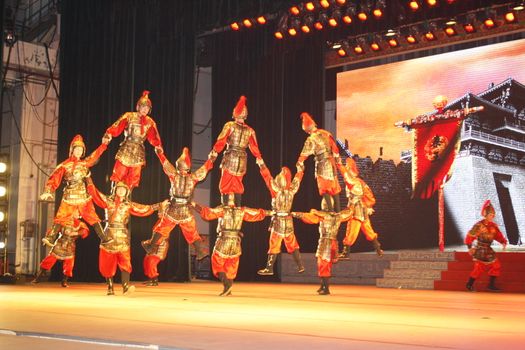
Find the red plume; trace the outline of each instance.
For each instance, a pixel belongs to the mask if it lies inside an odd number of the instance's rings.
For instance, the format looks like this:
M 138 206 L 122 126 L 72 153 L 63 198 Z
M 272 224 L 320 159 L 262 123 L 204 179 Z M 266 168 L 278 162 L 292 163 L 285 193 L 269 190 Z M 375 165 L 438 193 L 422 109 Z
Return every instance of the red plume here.
M 238 117 L 242 114 L 244 109 L 246 105 L 246 98 L 243 94 L 239 99 L 234 109 L 233 114 L 234 117 Z
M 315 122 L 310 114 L 306 112 L 302 112 L 300 116 L 302 120 L 302 129 L 306 131 L 312 129 L 312 128 L 317 126 Z
M 182 155 L 183 153 L 184 160 L 190 170 L 191 168 L 191 156 L 188 148 L 186 147 L 184 147 L 183 150 Z

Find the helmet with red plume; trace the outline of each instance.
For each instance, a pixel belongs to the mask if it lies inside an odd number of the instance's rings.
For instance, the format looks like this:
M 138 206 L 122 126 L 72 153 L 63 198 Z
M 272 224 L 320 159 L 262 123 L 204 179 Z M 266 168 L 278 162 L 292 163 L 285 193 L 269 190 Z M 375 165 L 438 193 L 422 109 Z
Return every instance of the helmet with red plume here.
M 495 210 L 493 206 L 492 205 L 490 200 L 486 200 L 483 205 L 481 211 L 481 215 L 484 217 L 488 215 L 490 213 L 495 214 Z
M 277 191 L 289 188 L 290 185 L 292 180 L 291 172 L 289 168 L 287 167 L 282 167 L 281 171 L 275 178 L 272 182 L 272 186 L 275 191 Z
M 246 104 L 246 98 L 245 96 L 241 96 L 238 101 L 234 109 L 233 108 L 232 118 L 237 119 L 246 119 L 248 115 L 248 110 Z
M 70 144 L 69 153 L 70 157 L 73 153 L 73 151 L 75 147 L 81 147 L 83 148 L 83 152 L 81 156 L 82 158 L 85 154 L 86 147 L 82 137 L 80 134 L 76 134 L 78 135 L 75 135 Z
M 178 158 L 176 162 L 176 166 L 177 170 L 187 172 L 191 170 L 191 156 L 188 148 L 184 147 L 180 157 Z
M 305 132 L 309 132 L 315 129 L 317 126 L 315 122 L 310 114 L 306 112 L 304 112 L 300 114 L 302 121 L 302 128 Z
M 152 107 L 152 103 L 150 99 L 149 98 L 150 91 L 146 90 L 144 90 L 141 97 L 138 100 L 136 106 L 137 111 L 142 106 L 148 106 L 150 109 L 150 111 Z

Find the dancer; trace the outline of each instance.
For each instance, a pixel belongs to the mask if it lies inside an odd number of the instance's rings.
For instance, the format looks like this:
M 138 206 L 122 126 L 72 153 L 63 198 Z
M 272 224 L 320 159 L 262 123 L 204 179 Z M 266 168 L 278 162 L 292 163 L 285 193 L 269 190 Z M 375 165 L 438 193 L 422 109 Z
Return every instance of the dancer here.
M 281 171 L 274 179 L 265 164 L 259 169 L 271 194 L 272 200 L 272 209 L 274 213 L 269 229 L 270 233 L 268 255 L 266 267 L 256 272 L 260 275 L 274 275 L 274 266 L 281 249 L 281 244 L 284 241 L 288 253 L 292 254 L 294 260 L 297 266 L 297 270 L 300 274 L 304 272 L 304 267 L 302 263 L 299 244 L 294 233 L 293 219 L 290 213 L 294 197 L 298 190 L 304 173 L 302 168 L 298 168 L 293 180 L 291 180 L 291 173 L 288 167 L 282 167 Z
M 85 223 L 78 219 L 73 219 L 67 224 L 61 225 L 61 231 L 55 244 L 45 258 L 41 261 L 39 270 L 31 283 L 36 284 L 40 282 L 40 278 L 45 274 L 53 267 L 57 260 L 61 260 L 62 264 L 63 278 L 61 282 L 61 287 L 68 287 L 68 279 L 72 278 L 75 259 L 76 245 L 76 240 L 80 237 L 84 239 L 89 235 L 89 229 Z
M 219 189 L 222 196 L 221 198 L 224 205 L 228 203 L 228 197 L 233 195 L 236 207 L 241 205 L 241 197 L 244 192 L 244 187 L 242 182 L 247 168 L 247 157 L 246 148 L 248 147 L 253 155 L 256 159 L 256 163 L 261 167 L 264 163 L 257 142 L 255 131 L 245 123 L 248 113 L 245 96 L 241 96 L 232 114 L 233 121 L 227 122 L 220 133 L 214 146 L 209 155 L 209 159 L 214 162 L 218 155 L 226 147 L 221 164 L 221 177 L 219 185 Z
M 255 209 L 235 206 L 234 200 L 230 196 L 230 200 L 226 205 L 222 205 L 215 208 L 204 207 L 197 204 L 193 203 L 195 209 L 201 216 L 205 220 L 211 220 L 218 219 L 217 231 L 218 233 L 212 255 L 211 260 L 213 274 L 223 283 L 223 290 L 219 296 L 226 296 L 231 295 L 233 281 L 237 274 L 239 263 L 239 258 L 242 253 L 241 248 L 241 239 L 244 234 L 240 231 L 244 221 L 254 222 L 258 221 L 262 221 L 265 217 L 274 214 L 270 211 L 262 209 Z
M 113 278 L 116 272 L 117 264 L 121 272 L 121 279 L 124 295 L 134 292 L 135 287 L 130 284 L 130 275 L 132 271 L 130 245 L 130 233 L 128 229 L 128 223 L 130 215 L 141 216 L 148 216 L 160 208 L 161 203 L 150 205 L 145 205 L 136 203 L 129 200 L 129 187 L 123 182 L 117 182 L 113 194 L 106 196 L 98 191 L 90 178 L 88 180 L 88 190 L 93 197 L 94 202 L 100 207 L 105 209 L 107 224 L 105 229 L 107 233 L 114 241 L 110 243 L 104 243 L 100 245 L 99 256 L 99 270 L 101 274 L 106 280 L 108 286 L 107 295 L 114 295 L 113 282 Z
M 121 181 L 125 183 L 131 191 L 139 185 L 140 181 L 142 168 L 146 165 L 144 141 L 147 140 L 155 149 L 157 157 L 164 153 L 161 140 L 155 121 L 149 115 L 153 104 L 149 98 L 149 91 L 144 91 L 142 95 L 137 102 L 136 107 L 136 112 L 126 112 L 112 125 L 106 131 L 103 137 L 103 142 L 108 143 L 114 138 L 124 132 L 124 140 L 120 145 L 117 153 L 115 157 L 116 160 L 111 177 L 113 192 L 115 183 Z
M 501 273 L 501 264 L 497 258 L 495 252 L 491 247 L 492 242 L 495 240 L 502 244 L 504 249 L 506 248 L 507 240 L 494 222 L 495 212 L 494 208 L 488 199 L 482 207 L 481 214 L 484 218 L 475 224 L 468 233 L 465 238 L 465 242 L 474 261 L 474 267 L 471 273 L 468 281 L 466 285 L 467 290 L 471 291 L 475 291 L 474 286 L 475 281 L 485 269 L 488 269 L 489 283 L 487 290 L 493 292 L 498 292 L 502 291 L 494 285 L 496 280 Z M 476 247 L 472 246 L 476 240 Z
M 302 123 L 302 128 L 309 135 L 306 140 L 297 162 L 297 168 L 304 168 L 304 162 L 308 157 L 313 155 L 315 158 L 315 175 L 317 182 L 319 193 L 325 200 L 329 209 L 338 212 L 340 211 L 339 194 L 341 191 L 337 175 L 337 167 L 344 177 L 346 183 L 346 171 L 342 164 L 340 157 L 338 148 L 333 137 L 328 131 L 318 128 L 311 115 L 306 112 L 301 113 Z
M 165 252 L 157 254 L 158 249 L 163 243 L 165 246 L 162 250 L 167 252 L 167 241 L 172 230 L 179 224 L 184 237 L 188 244 L 193 244 L 197 254 L 197 260 L 201 260 L 209 255 L 208 250 L 198 232 L 195 219 L 190 207 L 190 203 L 197 183 L 203 181 L 213 166 L 213 162 L 209 159 L 195 172 L 191 173 L 191 157 L 188 148 L 184 147 L 183 152 L 176 162 L 175 168 L 163 154 L 159 155 L 164 171 L 169 178 L 171 183 L 170 192 L 170 199 L 169 206 L 162 211 L 162 215 L 153 228 L 153 233 L 151 239 L 141 242 L 147 253 L 144 260 L 144 270 L 146 275 L 150 280 L 149 285 L 158 285 L 158 277 L 157 266 L 159 262 L 165 258 Z
M 348 207 L 352 208 L 353 212 L 353 217 L 347 224 L 346 233 L 343 242 L 344 247 L 338 257 L 341 261 L 349 258 L 351 246 L 355 243 L 360 230 L 364 233 L 367 240 L 372 242 L 378 256 L 382 257 L 384 253 L 378 240 L 378 235 L 372 227 L 369 216 L 374 213 L 373 205 L 377 202 L 370 188 L 362 179 L 358 177 L 359 173 L 356 163 L 353 158 L 347 158 L 346 162 L 347 178 L 352 187 L 346 185 L 346 195 L 348 199 Z
M 87 158 L 82 158 L 85 154 L 86 148 L 83 139 L 81 135 L 76 135 L 71 142 L 69 150 L 69 158 L 59 164 L 50 176 L 45 186 L 45 190 L 40 197 L 41 200 L 48 200 L 53 199 L 53 193 L 59 186 L 64 179 L 65 184 L 64 191 L 60 205 L 55 217 L 53 226 L 42 240 L 43 243 L 49 246 L 54 246 L 63 225 L 70 223 L 71 218 L 82 217 L 86 222 L 92 226 L 103 243 L 109 243 L 111 239 L 107 238 L 100 223 L 101 219 L 97 216 L 91 197 L 86 190 L 86 185 L 85 180 L 90 174 L 89 168 L 95 165 L 103 152 L 107 149 L 107 141 L 105 141 L 91 154 Z
M 318 270 L 318 275 L 321 280 L 321 285 L 317 292 L 321 295 L 326 295 L 330 294 L 329 285 L 329 279 L 331 276 L 331 269 L 333 264 L 337 262 L 338 248 L 337 233 L 342 222 L 346 222 L 352 218 L 352 208 L 347 208 L 339 212 L 335 212 L 328 204 L 325 197 L 321 202 L 322 211 L 313 209 L 308 213 L 296 212 L 292 212 L 293 217 L 300 219 L 307 224 L 319 224 L 319 232 L 320 236 L 316 253 Z

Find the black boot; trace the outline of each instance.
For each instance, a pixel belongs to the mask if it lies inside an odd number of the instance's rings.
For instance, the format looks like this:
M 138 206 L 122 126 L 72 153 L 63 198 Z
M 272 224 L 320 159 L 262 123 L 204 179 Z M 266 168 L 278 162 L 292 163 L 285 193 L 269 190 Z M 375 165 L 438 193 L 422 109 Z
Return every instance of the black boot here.
M 123 292 L 124 295 L 128 295 L 132 294 L 135 290 L 135 286 L 131 285 L 130 282 L 130 273 L 126 271 L 121 271 L 121 280 L 122 284 Z
M 69 287 L 68 282 L 68 276 L 64 276 L 61 282 L 61 286 L 65 288 Z
M 100 238 L 101 244 L 108 244 L 113 242 L 113 238 L 107 236 L 102 227 L 100 223 L 101 222 L 93 224 L 93 227 L 98 237 Z
M 107 291 L 107 295 L 114 295 L 113 282 L 113 278 L 109 277 L 111 278 L 106 278 L 107 286 L 108 286 Z
M 333 201 L 333 197 L 330 195 L 326 193 L 324 194 L 323 195 L 323 200 L 325 201 L 326 205 L 326 209 L 329 211 L 334 211 Z
M 274 273 L 273 269 L 277 258 L 277 254 L 268 254 L 267 260 L 267 264 L 265 268 L 257 271 L 258 274 L 261 275 L 265 276 L 268 275 L 273 275 Z
M 321 295 L 328 295 L 330 294 L 329 287 L 329 277 L 322 277 L 322 282 L 321 289 L 317 292 Z
M 234 200 L 235 206 L 239 207 L 241 206 L 242 194 L 234 194 Z
M 148 254 L 156 254 L 158 250 L 162 236 L 160 233 L 154 232 L 151 239 L 147 240 L 141 242 L 141 244 L 147 253 Z
M 209 256 L 209 253 L 203 240 L 202 239 L 196 240 L 198 241 L 193 242 L 194 248 L 195 246 L 196 256 L 196 260 L 199 261 Z
M 221 296 L 227 296 L 231 295 L 231 291 L 233 283 L 233 280 L 231 280 L 227 278 L 225 273 L 223 272 L 219 272 L 218 275 L 219 280 L 223 283 L 223 291 L 218 295 Z
M 381 257 L 383 256 L 384 252 L 381 248 L 381 245 L 376 237 L 372 242 L 373 245 L 375 249 L 378 256 Z
M 32 281 L 31 282 L 32 284 L 36 284 L 40 282 L 40 280 L 47 272 L 47 270 L 41 269 L 39 269 L 39 270 Z
M 55 245 L 62 227 L 60 224 L 53 224 L 52 228 L 50 230 L 42 240 L 43 244 L 52 247 Z
M 292 254 L 292 256 L 296 264 L 298 273 L 303 273 L 305 270 L 304 266 L 302 262 L 301 255 L 299 249 L 296 249 Z
M 466 284 L 466 289 L 472 292 L 476 291 L 475 290 L 473 284 L 474 286 L 475 279 L 471 277 L 469 277 L 469 279 L 467 283 Z
M 343 250 L 339 253 L 338 258 L 338 260 L 347 260 L 351 259 L 349 257 L 351 249 L 351 246 L 349 245 L 344 245 L 343 248 Z
M 499 292 L 503 291 L 501 289 L 496 287 L 495 282 L 495 281 L 497 277 L 495 276 L 490 276 L 489 283 L 487 290 L 491 292 Z
M 334 211 L 336 212 L 340 212 L 341 210 L 340 205 L 340 201 L 339 194 L 337 194 L 332 196 L 334 205 L 333 203 Z
M 158 277 L 154 277 L 156 278 L 152 278 L 147 281 L 146 280 L 143 284 L 147 287 L 157 286 L 159 285 L 158 281 Z

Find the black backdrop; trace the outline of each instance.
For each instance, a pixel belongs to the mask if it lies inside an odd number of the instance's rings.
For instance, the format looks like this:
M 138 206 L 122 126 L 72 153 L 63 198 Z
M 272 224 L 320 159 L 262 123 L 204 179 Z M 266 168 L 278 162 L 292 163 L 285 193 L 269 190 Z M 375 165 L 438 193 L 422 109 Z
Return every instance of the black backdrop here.
M 62 7 L 60 62 L 61 84 L 58 159 L 65 160 L 71 138 L 79 132 L 84 136 L 89 153 L 99 144 L 105 129 L 124 112 L 132 110 L 143 89 L 150 89 L 153 103 L 152 117 L 157 122 L 167 156 L 174 161 L 184 146 L 191 144 L 195 60 L 194 51 L 197 33 L 239 11 L 243 1 L 110 1 L 97 0 L 93 1 L 64 1 Z M 301 111 L 311 111 L 321 125 L 323 109 L 323 63 L 322 46 L 317 39 L 283 43 L 272 39 L 269 29 L 240 33 L 228 32 L 207 36 L 205 49 L 211 51 L 213 74 L 213 138 L 228 120 L 240 94 L 247 95 L 249 112 L 248 123 L 255 128 L 263 157 L 274 174 L 282 164 L 295 170 L 295 161 L 307 135 L 301 130 L 299 115 Z M 252 280 L 256 278 L 256 272 L 265 262 L 268 234 L 266 222 L 246 225 L 239 279 Z M 133 200 L 142 203 L 154 203 L 167 197 L 169 184 L 151 147 L 147 145 L 147 163 L 140 186 L 133 192 Z M 160 265 L 161 279 L 188 280 L 187 246 L 177 228 L 171 236 L 172 247 L 166 263 Z M 75 279 L 87 281 L 101 281 L 98 271 L 98 240 L 93 233 L 89 238 L 78 243 Z M 132 241 L 133 279 L 143 279 L 142 264 L 143 252 L 139 242 L 150 236 L 156 214 L 146 218 L 135 218 L 131 220 Z M 243 199 L 244 205 L 269 208 L 269 196 L 252 157 L 250 164 L 244 183 L 247 190 Z M 120 138 L 114 140 L 92 172 L 95 184 L 104 192 L 109 192 L 109 178 Z M 313 175 L 313 165 L 310 160 L 307 164 L 309 172 L 296 199 L 297 210 L 307 210 L 319 202 Z M 316 239 L 316 228 L 297 223 L 297 234 L 304 251 L 314 251 Z M 218 204 L 218 169 L 212 173 L 212 203 Z

